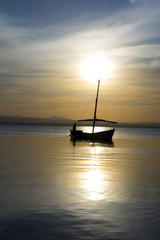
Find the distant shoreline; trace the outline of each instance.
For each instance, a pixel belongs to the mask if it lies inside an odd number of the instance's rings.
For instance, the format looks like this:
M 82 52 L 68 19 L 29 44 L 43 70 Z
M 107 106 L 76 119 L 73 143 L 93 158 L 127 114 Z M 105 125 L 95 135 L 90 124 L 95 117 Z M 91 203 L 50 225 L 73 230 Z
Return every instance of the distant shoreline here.
M 63 118 L 55 116 L 48 118 L 34 118 L 28 117 L 10 116 L 0 116 L 0 124 L 3 125 L 24 125 L 43 126 L 71 126 L 77 121 L 71 119 Z M 127 127 L 146 128 L 160 128 L 160 123 L 152 122 L 135 122 L 131 123 L 125 123 L 111 124 L 107 124 L 108 127 Z M 107 125 L 103 123 L 99 125 L 97 123 L 97 126 L 105 126 Z M 84 122 L 85 124 L 85 126 L 91 126 L 91 124 L 88 125 L 88 123 Z M 76 125 L 81 126 L 81 124 L 77 123 L 79 124 Z M 84 125 L 84 124 L 82 125 L 83 127 Z
M 97 125 L 98 128 L 98 126 L 102 127 L 104 126 L 109 127 L 113 127 L 117 128 L 115 127 L 130 128 L 160 128 L 160 124 L 152 124 L 154 125 L 148 124 L 143 124 L 139 123 L 135 124 L 134 123 L 132 124 L 133 123 L 128 124 L 127 122 L 127 124 L 123 123 L 118 123 L 120 124 L 112 125 Z M 16 125 L 27 126 L 55 126 L 59 127 L 64 126 L 72 127 L 72 124 L 60 124 L 56 123 L 55 125 L 55 123 L 49 124 L 42 123 L 44 124 L 40 123 L 28 123 L 22 122 L 24 123 L 14 122 L 0 122 L 0 125 L 13 125 L 18 126 Z M 82 126 L 92 126 L 90 125 L 79 125 L 79 127 Z

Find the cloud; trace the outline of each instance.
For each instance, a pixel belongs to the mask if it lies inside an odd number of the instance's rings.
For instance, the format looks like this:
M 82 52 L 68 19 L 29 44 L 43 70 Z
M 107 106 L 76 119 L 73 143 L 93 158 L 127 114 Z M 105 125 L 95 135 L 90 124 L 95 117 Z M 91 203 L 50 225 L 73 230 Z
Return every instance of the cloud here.
M 70 18 L 65 21 L 56 22 L 34 26 L 27 24 L 22 26 L 19 22 L 19 18 L 7 15 L 1 14 L 0 19 L 0 85 L 3 91 L 1 98 L 6 99 L 5 93 L 9 94 L 11 100 L 16 94 L 16 89 L 20 100 L 24 96 L 39 98 L 52 97 L 63 96 L 67 97 L 70 95 L 75 98 L 75 89 L 77 97 L 81 95 L 82 81 L 78 66 L 84 58 L 86 54 L 92 54 L 96 52 L 102 52 L 108 56 L 119 68 L 119 73 L 116 77 L 118 86 L 125 84 L 135 87 L 145 87 L 147 83 L 154 90 L 159 82 L 157 82 L 160 66 L 160 35 L 158 30 L 160 22 L 159 3 L 155 1 L 142 1 L 135 1 L 128 5 L 124 9 L 120 8 L 110 14 L 98 13 L 93 16 L 90 12 Z M 70 85 L 74 89 L 70 93 Z M 125 82 L 128 77 L 131 81 Z M 83 89 L 83 93 L 89 89 Z
M 127 47 L 116 49 L 114 49 L 112 53 L 118 56 L 132 57 L 141 58 L 150 58 L 154 59 L 156 58 L 160 58 L 160 44 L 145 44 L 147 45 L 142 45 Z

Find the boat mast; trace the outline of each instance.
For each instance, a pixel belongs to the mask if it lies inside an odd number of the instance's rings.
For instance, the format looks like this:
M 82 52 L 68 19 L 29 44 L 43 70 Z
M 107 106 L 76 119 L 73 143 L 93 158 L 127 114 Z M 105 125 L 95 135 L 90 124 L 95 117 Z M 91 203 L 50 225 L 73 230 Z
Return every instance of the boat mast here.
M 94 133 L 94 130 L 96 118 L 97 106 L 98 100 L 99 88 L 100 84 L 100 80 L 98 80 L 97 94 L 96 97 L 95 104 L 94 117 L 93 124 L 92 133 Z

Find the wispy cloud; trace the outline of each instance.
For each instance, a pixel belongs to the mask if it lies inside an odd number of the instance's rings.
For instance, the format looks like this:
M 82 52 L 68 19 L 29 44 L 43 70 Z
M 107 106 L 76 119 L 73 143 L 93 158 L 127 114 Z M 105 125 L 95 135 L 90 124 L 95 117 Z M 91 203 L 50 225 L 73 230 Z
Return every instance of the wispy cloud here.
M 127 84 L 133 87 L 136 86 L 142 88 L 146 83 L 152 86 L 153 91 L 158 85 L 158 77 L 160 66 L 160 39 L 159 28 L 160 20 L 159 1 L 129 0 L 131 1 L 123 1 L 123 9 L 120 4 L 115 7 L 113 5 L 111 14 L 106 14 L 105 11 L 85 12 L 72 18 L 68 18 L 64 21 L 55 21 L 47 20 L 47 23 L 30 25 L 33 20 L 28 20 L 26 15 L 21 24 L 22 17 L 13 16 L 2 13 L 0 17 L 0 78 L 1 96 L 2 102 L 8 101 L 17 92 L 19 101 L 23 99 L 23 95 L 35 97 L 39 102 L 41 98 L 49 97 L 53 94 L 52 100 L 60 96 L 69 97 L 70 94 L 75 99 L 82 94 L 80 93 L 81 85 L 81 77 L 78 71 L 78 66 L 86 54 L 97 52 L 103 52 L 119 67 L 117 76 L 114 77 L 118 79 L 116 83 L 120 85 L 127 82 L 126 79 L 130 79 Z M 72 92 L 69 91 L 71 84 L 73 88 Z M 137 98 L 142 105 L 141 98 Z M 76 97 L 74 91 L 76 89 L 77 96 Z M 120 102 L 125 104 L 125 100 Z M 78 90 L 75 85 L 79 86 Z

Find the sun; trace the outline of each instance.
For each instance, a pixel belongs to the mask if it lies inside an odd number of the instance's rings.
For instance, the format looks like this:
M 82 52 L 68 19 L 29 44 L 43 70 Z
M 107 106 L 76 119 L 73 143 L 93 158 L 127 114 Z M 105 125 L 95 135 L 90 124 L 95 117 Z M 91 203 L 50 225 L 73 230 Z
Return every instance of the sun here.
M 99 79 L 107 79 L 111 77 L 112 69 L 113 67 L 110 61 L 106 58 L 104 54 L 94 54 L 92 55 L 86 56 L 85 60 L 82 63 L 80 67 L 80 71 L 81 71 L 83 77 L 88 80 L 92 81 L 96 81 Z

